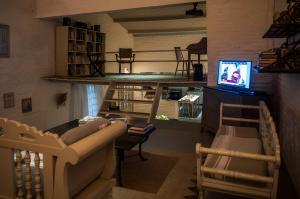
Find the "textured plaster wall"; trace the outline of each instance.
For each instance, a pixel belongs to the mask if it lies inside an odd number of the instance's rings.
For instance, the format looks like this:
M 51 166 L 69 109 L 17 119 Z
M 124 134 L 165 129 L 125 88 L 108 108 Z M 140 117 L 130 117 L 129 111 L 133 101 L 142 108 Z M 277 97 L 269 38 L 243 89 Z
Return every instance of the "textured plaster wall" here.
M 272 12 L 273 5 L 271 0 L 209 0 L 207 3 L 207 20 L 208 38 L 209 76 L 208 80 L 210 85 L 215 85 L 217 77 L 217 62 L 221 59 L 249 59 L 253 61 L 255 66 L 257 63 L 258 53 L 262 51 L 273 47 L 273 40 L 263 39 L 262 36 L 272 21 L 273 11 Z M 258 81 L 254 76 L 254 84 Z M 262 76 L 260 79 L 265 79 Z
M 43 76 L 54 74 L 54 55 L 55 23 L 50 21 L 34 19 L 34 10 L 35 0 L 29 0 L 24 1 L 14 0 L 7 1 L 0 0 L 0 24 L 8 24 L 10 27 L 10 45 L 11 49 L 9 58 L 0 58 L 0 117 L 5 117 L 21 121 L 45 129 L 69 120 L 69 109 L 68 102 L 66 106 L 57 109 L 55 101 L 55 97 L 57 93 L 70 91 L 70 87 L 68 84 L 52 83 L 40 79 Z M 3 94 L 7 92 L 15 92 L 15 108 L 4 109 L 3 100 Z M 32 112 L 23 114 L 21 108 L 21 98 L 32 97 Z

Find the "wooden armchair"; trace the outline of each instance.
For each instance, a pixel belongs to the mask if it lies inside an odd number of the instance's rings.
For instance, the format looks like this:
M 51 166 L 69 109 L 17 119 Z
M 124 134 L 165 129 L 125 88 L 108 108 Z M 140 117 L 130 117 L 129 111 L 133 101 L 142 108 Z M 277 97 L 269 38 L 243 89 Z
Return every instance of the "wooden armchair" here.
M 3 118 L 0 118 L 0 157 L 1 161 L 0 168 L 0 198 L 36 198 L 57 199 L 80 198 L 112 198 L 112 188 L 115 182 L 112 178 L 116 164 L 114 150 L 114 139 L 118 136 L 126 131 L 126 127 L 124 123 L 118 122 L 95 132 L 67 146 L 60 137 L 49 132 L 44 133 L 33 127 L 14 121 Z
M 129 64 L 130 66 L 130 73 L 132 73 L 132 65 L 135 60 L 135 54 L 132 53 L 132 49 L 130 48 L 120 48 L 119 50 L 119 54 L 115 54 L 116 58 L 116 60 L 119 64 L 119 73 L 121 73 L 121 70 L 122 64 Z
M 244 196 L 248 198 L 265 198 L 276 199 L 280 164 L 280 146 L 276 131 L 275 124 L 265 103 L 261 101 L 258 106 L 234 104 L 227 104 L 221 103 L 220 110 L 220 125 L 216 136 L 210 148 L 204 147 L 199 144 L 196 145 L 197 162 L 197 183 L 199 191 L 199 198 L 204 199 L 206 191 L 215 191 L 240 196 Z M 259 111 L 259 119 L 252 119 L 240 117 L 232 117 L 224 116 L 223 108 L 238 109 L 250 109 Z M 259 125 L 258 129 L 246 126 L 234 126 L 224 125 L 223 121 L 254 123 Z M 203 162 L 205 153 L 207 156 Z

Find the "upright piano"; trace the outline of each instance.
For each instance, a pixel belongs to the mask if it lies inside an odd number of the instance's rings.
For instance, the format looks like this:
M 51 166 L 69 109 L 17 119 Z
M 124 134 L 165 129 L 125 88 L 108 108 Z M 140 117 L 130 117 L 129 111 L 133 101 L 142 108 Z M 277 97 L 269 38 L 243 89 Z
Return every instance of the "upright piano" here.
M 193 54 L 197 54 L 198 56 L 198 63 L 200 63 L 200 58 L 201 54 L 207 54 L 207 37 L 203 37 L 198 43 L 194 43 L 187 46 L 188 54 L 188 58 L 187 75 L 189 79 L 190 77 L 190 73 L 191 59 L 191 55 Z

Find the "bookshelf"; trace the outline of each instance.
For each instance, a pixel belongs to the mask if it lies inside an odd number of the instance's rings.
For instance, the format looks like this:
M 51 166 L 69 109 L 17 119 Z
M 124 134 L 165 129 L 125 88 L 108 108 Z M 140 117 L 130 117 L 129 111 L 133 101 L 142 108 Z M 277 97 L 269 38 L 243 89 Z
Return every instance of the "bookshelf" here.
M 57 26 L 56 29 L 56 52 L 55 75 L 62 76 L 87 76 L 91 75 L 92 70 L 90 61 L 88 57 L 88 49 L 90 53 L 93 60 L 96 56 L 100 56 L 100 60 L 105 60 L 105 34 L 97 31 L 86 29 L 79 28 L 68 26 Z

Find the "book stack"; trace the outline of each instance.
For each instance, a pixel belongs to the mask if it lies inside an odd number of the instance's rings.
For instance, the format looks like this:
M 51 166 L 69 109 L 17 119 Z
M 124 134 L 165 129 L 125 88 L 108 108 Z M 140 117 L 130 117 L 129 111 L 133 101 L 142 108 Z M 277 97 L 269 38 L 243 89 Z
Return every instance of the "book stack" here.
M 276 62 L 278 57 L 276 51 L 274 50 L 270 50 L 260 53 L 259 58 L 259 66 L 262 68 L 270 66 Z
M 154 129 L 154 128 L 153 124 L 149 123 L 144 123 L 146 124 L 139 124 L 132 126 L 128 129 L 128 133 L 132 133 L 143 134 L 147 133 Z

